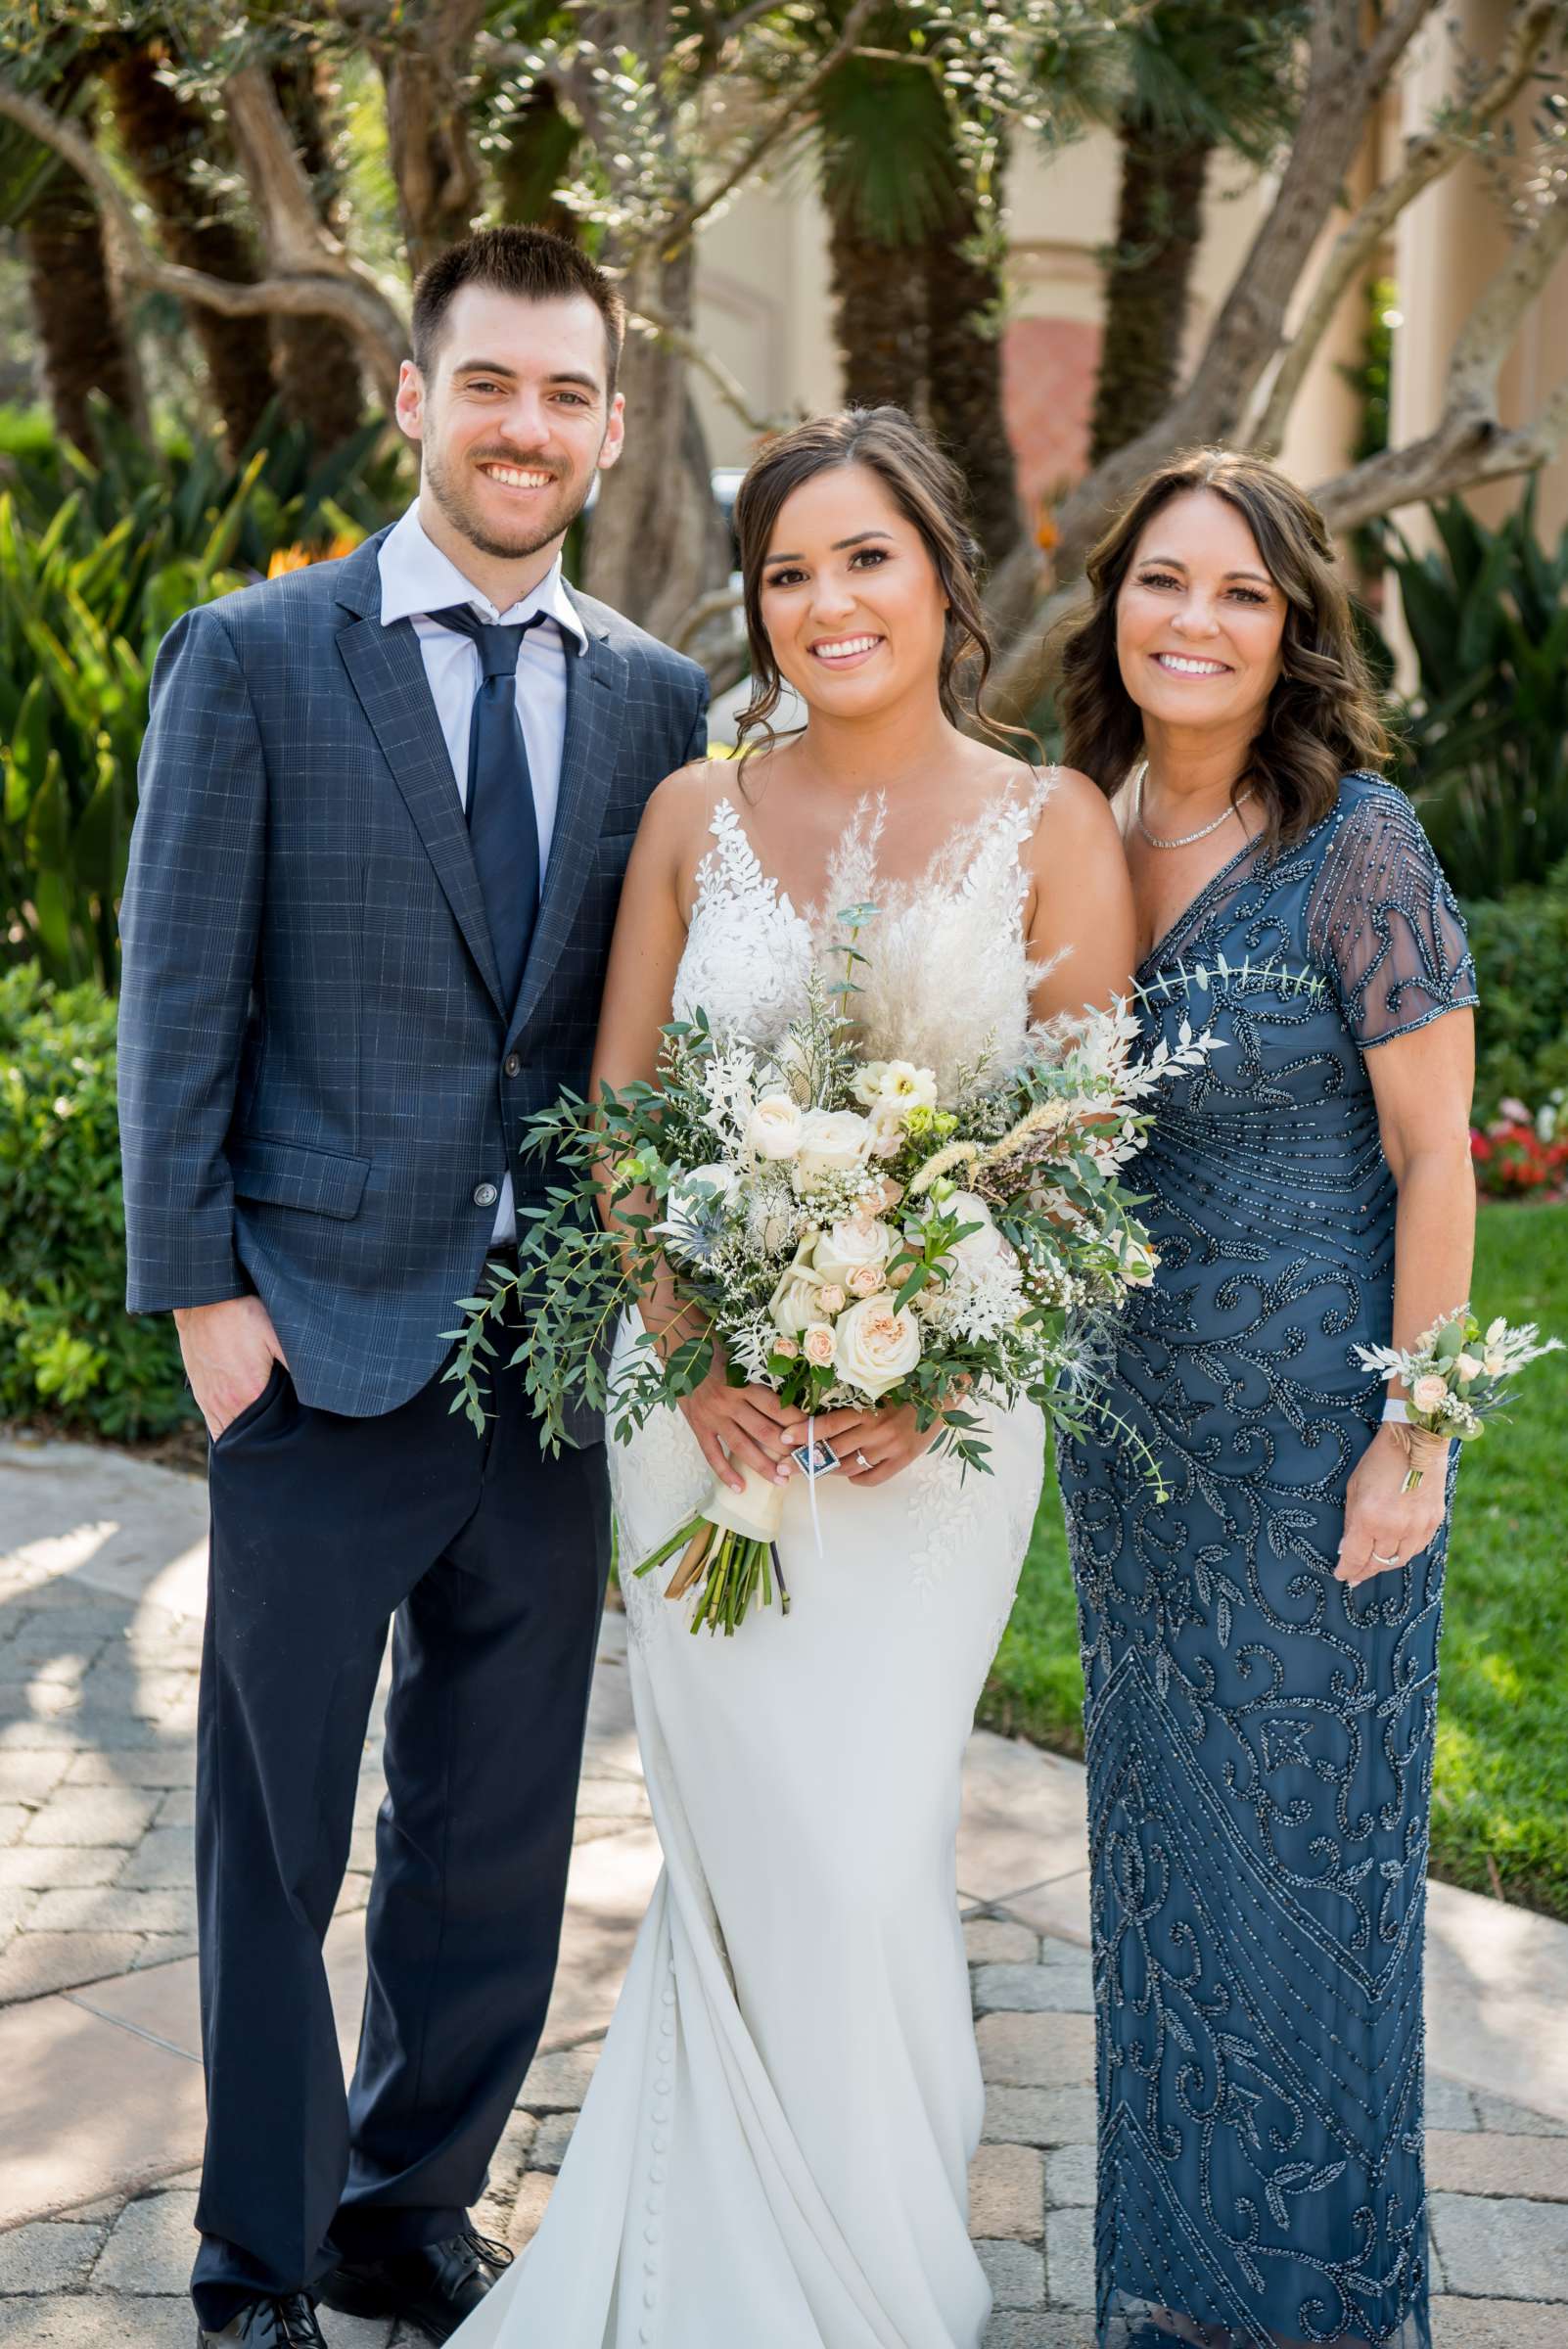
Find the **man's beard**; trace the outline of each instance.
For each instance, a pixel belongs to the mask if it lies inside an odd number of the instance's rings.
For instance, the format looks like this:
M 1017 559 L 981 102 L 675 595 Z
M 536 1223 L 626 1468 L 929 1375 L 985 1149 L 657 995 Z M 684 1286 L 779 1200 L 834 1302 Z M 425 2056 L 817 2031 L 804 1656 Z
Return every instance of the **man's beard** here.
M 515 560 L 530 555 L 559 537 L 583 509 L 595 479 L 592 469 L 588 472 L 574 502 L 555 506 L 550 519 L 520 528 L 518 535 L 504 539 L 496 536 L 474 512 L 461 491 L 455 475 L 449 475 L 435 449 L 427 444 L 423 452 L 423 477 L 446 519 L 480 552 L 494 559 Z M 548 471 L 535 461 L 528 467 L 517 465 L 518 470 Z

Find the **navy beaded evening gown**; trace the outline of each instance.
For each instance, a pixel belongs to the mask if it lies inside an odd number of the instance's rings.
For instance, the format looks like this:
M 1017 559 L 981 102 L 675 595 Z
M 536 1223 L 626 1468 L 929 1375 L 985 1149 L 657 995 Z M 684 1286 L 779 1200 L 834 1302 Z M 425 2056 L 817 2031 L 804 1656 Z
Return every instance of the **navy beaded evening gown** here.
M 1407 799 L 1384 781 L 1358 773 L 1344 779 L 1334 810 L 1272 859 L 1251 843 L 1204 888 L 1136 974 L 1146 1030 L 1214 1029 L 1225 1047 L 1167 1087 L 1151 1142 L 1132 1174 L 1162 1264 L 1117 1326 L 1110 1402 L 1156 1452 L 1169 1496 L 1162 1501 L 1123 1447 L 1063 1440 L 1059 1461 L 1078 1596 L 1084 1673 L 1099 2113 L 1096 2335 L 1099 2349 L 1428 2347 L 1428 2263 L 1422 2159 L 1422 1935 L 1444 1543 L 1354 1589 L 1333 1581 L 1348 1477 L 1374 1431 L 1383 1393 L 1356 1362 L 1356 1345 L 1390 1342 L 1396 1189 L 1382 1151 L 1364 1054 L 1477 997 L 1460 914 Z

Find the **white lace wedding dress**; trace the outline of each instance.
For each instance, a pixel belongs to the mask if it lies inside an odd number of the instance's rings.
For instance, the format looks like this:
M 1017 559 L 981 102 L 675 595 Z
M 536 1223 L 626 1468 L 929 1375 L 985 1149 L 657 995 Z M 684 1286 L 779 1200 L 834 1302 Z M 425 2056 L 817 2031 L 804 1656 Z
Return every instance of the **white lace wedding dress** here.
M 805 1479 L 791 1480 L 779 1546 L 793 1610 L 753 1612 L 733 1638 L 689 1635 L 689 1604 L 661 1596 L 667 1575 L 623 1578 L 640 1751 L 666 1861 L 570 2151 L 536 2238 L 453 2339 L 468 2349 L 977 2349 L 991 2292 L 967 2235 L 967 2175 L 984 2109 L 954 1884 L 961 1761 L 977 1699 L 1009 1612 L 1041 1483 L 1042 1420 L 1030 1405 L 990 1413 L 992 1474 L 966 1476 L 944 1454 L 928 1454 L 885 1485 L 860 1492 L 831 1475 L 818 1482 L 819 1552 Z M 1039 789 L 964 828 L 917 884 L 891 887 L 875 873 L 880 819 L 863 809 L 836 856 L 827 906 L 876 901 L 860 1013 L 869 1050 L 951 1071 L 992 1036 L 1002 1054 L 1022 1044 L 1031 980 L 1021 919 L 1026 885 L 1017 852 L 1038 813 Z M 674 995 L 677 1017 L 703 1005 L 715 1028 L 774 1036 L 799 1008 L 809 960 L 827 941 L 761 870 L 730 802 L 718 805 Z M 710 1474 L 682 1416 L 667 1410 L 610 1456 L 623 1561 L 644 1557 L 706 1496 Z

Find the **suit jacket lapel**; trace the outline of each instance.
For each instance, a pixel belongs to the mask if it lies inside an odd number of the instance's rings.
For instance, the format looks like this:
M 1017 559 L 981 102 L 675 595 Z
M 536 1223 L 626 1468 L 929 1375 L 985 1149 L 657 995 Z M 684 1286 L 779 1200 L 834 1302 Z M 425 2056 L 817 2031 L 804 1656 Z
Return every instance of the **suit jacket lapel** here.
M 503 1016 L 507 1013 L 462 806 L 444 737 L 427 680 L 417 633 L 407 618 L 382 626 L 378 586 L 373 609 L 363 600 L 368 582 L 350 576 L 377 542 L 370 541 L 345 567 L 343 601 L 363 615 L 339 632 L 338 644 L 355 689 L 433 864 L 455 918 L 488 990 Z
M 510 1027 L 509 1043 L 521 1031 L 535 1010 L 571 933 L 595 853 L 603 807 L 613 780 L 623 726 L 628 668 L 624 658 L 608 644 L 602 630 L 590 630 L 587 648 L 578 654 L 569 647 L 567 658 L 567 718 L 556 817 L 539 911 Z

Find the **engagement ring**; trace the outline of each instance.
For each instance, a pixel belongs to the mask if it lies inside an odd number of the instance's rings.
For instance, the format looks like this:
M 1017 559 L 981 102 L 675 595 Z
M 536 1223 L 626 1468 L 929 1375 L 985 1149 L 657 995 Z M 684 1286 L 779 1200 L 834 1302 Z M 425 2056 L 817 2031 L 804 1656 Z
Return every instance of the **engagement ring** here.
M 1399 1564 L 1399 1552 L 1394 1552 L 1385 1557 L 1373 1551 L 1371 1554 L 1373 1562 L 1384 1567 L 1391 1567 Z

